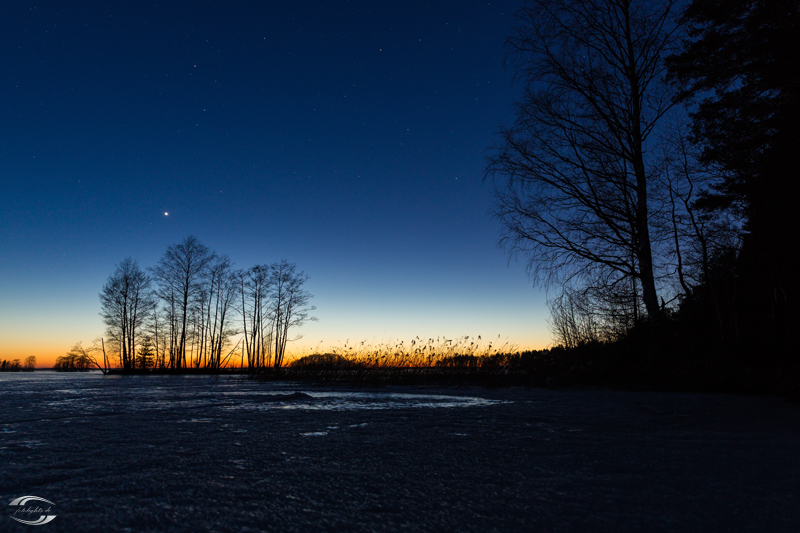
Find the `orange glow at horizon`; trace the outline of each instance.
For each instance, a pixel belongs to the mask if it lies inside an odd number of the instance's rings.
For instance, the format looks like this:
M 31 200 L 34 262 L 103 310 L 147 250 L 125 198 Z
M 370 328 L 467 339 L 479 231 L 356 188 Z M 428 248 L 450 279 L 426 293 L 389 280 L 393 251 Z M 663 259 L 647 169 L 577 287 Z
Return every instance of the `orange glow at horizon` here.
M 16 359 L 23 363 L 28 356 L 36 356 L 36 368 L 43 369 L 53 368 L 57 358 L 66 354 L 77 342 L 67 343 L 51 339 L 47 342 L 32 342 L 26 343 L 18 342 L 6 344 L 0 340 L 0 360 L 12 361 Z M 298 342 L 290 344 L 287 348 L 286 362 L 290 362 L 297 358 L 314 353 L 322 353 L 334 351 L 342 353 L 345 342 L 327 342 L 304 338 L 302 343 Z M 536 342 L 529 338 L 529 342 L 521 343 L 507 342 L 511 351 L 539 350 L 546 348 L 550 345 L 549 340 L 544 342 Z M 233 366 L 234 358 L 236 361 L 235 366 L 239 367 L 240 355 L 240 348 L 237 348 L 228 366 Z M 395 341 L 390 339 L 386 344 L 404 342 L 407 346 L 410 340 L 399 339 Z M 81 342 L 84 348 L 90 348 L 93 344 L 92 340 Z M 348 346 L 362 344 L 360 342 L 348 342 Z M 370 346 L 369 342 L 365 340 L 364 345 Z M 378 346 L 378 342 L 372 345 Z

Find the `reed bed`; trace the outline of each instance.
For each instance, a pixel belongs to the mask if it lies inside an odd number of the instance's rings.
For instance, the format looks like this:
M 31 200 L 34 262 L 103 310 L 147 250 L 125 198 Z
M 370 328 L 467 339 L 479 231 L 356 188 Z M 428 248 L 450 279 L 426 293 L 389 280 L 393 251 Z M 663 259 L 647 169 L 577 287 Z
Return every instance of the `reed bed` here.
M 323 383 L 333 382 L 371 386 L 393 384 L 413 385 L 426 384 L 462 384 L 497 385 L 527 382 L 526 364 L 520 364 L 540 352 L 519 352 L 514 344 L 499 338 L 487 341 L 481 337 L 464 336 L 453 338 L 441 337 L 424 339 L 417 336 L 409 341 L 394 341 L 377 343 L 365 341 L 352 343 L 348 340 L 343 345 L 331 347 L 326 350 L 318 348 L 294 356 L 286 367 L 277 372 L 268 372 L 260 377 L 266 379 L 285 379 Z
M 486 342 L 480 337 L 465 336 L 452 339 L 442 337 L 423 339 L 417 336 L 409 342 L 403 341 L 396 342 L 372 343 L 365 341 L 353 344 L 348 339 L 343 346 L 333 347 L 322 353 L 318 350 L 295 356 L 288 366 L 292 368 L 326 367 L 333 368 L 390 369 L 447 368 L 466 367 L 479 368 L 504 364 L 506 355 L 516 352 L 516 347 L 508 342 L 501 341 L 499 335 L 497 340 Z

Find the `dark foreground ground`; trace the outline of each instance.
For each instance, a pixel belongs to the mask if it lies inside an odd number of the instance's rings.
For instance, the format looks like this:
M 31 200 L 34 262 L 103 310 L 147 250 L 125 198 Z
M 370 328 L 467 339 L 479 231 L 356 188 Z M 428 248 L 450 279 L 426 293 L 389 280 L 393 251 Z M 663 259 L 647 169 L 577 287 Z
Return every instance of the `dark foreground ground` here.
M 785 400 L 721 395 L 508 389 L 330 389 L 180 376 L 49 376 L 38 372 L 32 377 L 7 377 L 0 381 L 0 498 L 5 501 L 0 526 L 3 531 L 627 531 L 800 531 L 800 406 Z M 9 501 L 26 494 L 54 501 L 55 520 L 35 528 L 12 521 Z M 295 390 L 305 391 L 311 398 L 280 399 Z

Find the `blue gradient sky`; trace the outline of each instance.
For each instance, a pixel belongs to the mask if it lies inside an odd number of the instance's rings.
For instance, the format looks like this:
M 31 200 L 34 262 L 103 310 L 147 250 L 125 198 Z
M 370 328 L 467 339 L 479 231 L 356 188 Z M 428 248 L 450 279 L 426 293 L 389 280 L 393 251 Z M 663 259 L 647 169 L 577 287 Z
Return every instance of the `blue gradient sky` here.
M 520 2 L 422 1 L 375 2 L 342 0 L 327 2 L 13 2 L 0 21 L 1 60 L 0 210 L 0 358 L 61 355 L 77 340 L 87 343 L 103 333 L 97 293 L 118 262 L 130 255 L 144 267 L 153 266 L 167 247 L 192 234 L 218 253 L 228 254 L 239 268 L 286 259 L 308 273 L 319 320 L 304 327 L 299 347 L 420 337 L 479 335 L 506 340 L 526 349 L 548 345 L 545 296 L 531 286 L 522 263 L 511 261 L 496 247 L 499 225 L 489 217 L 491 190 L 482 181 L 487 151 L 501 122 L 509 122 L 516 88 L 503 64 L 503 45 Z

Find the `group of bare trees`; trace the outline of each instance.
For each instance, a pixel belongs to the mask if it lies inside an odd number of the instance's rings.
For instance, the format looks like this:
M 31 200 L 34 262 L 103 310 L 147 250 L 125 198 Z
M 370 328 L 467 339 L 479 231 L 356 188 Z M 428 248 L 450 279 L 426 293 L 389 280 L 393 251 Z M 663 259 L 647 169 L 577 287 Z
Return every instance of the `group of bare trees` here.
M 229 312 L 232 305 L 235 275 L 228 257 L 216 255 L 194 237 L 189 237 L 179 244 L 170 246 L 152 271 L 152 278 L 155 284 L 153 295 L 162 305 L 152 311 L 152 336 L 154 364 L 161 368 L 201 368 L 218 369 L 223 365 L 222 352 L 230 336 L 236 333 Z
M 677 106 L 677 92 L 666 82 L 666 58 L 679 50 L 682 35 L 676 0 L 535 0 L 518 12 L 519 25 L 507 43 L 516 78 L 525 85 L 523 96 L 517 101 L 515 123 L 501 130 L 500 140 L 489 159 L 487 171 L 495 186 L 495 212 L 505 231 L 502 242 L 511 253 L 524 255 L 534 279 L 547 287 L 563 287 L 551 300 L 551 324 L 556 342 L 570 347 L 593 341 L 615 340 L 641 322 L 649 334 L 651 353 L 660 343 L 665 316 L 673 303 L 691 294 L 707 278 L 711 257 L 725 246 L 735 246 L 735 225 L 725 217 L 698 211 L 695 201 L 715 178 L 713 171 L 700 167 L 681 125 L 686 112 Z
M 262 368 L 271 365 L 278 369 L 283 363 L 287 344 L 290 340 L 289 329 L 300 326 L 308 320 L 314 320 L 308 313 L 315 308 L 307 306 L 312 295 L 302 288 L 308 277 L 305 273 L 296 271 L 296 266 L 285 261 L 268 265 L 257 265 L 237 275 L 237 287 L 241 305 L 237 309 L 242 320 L 243 344 L 242 357 L 247 357 L 249 368 Z
M 235 364 L 238 349 L 239 365 L 254 370 L 282 366 L 287 344 L 301 336 L 290 337 L 290 331 L 316 318 L 309 316 L 314 307 L 308 305 L 311 295 L 302 287 L 309 277 L 287 261 L 235 271 L 230 258 L 213 252 L 191 235 L 181 243 L 169 246 L 155 267 L 144 272 L 132 258 L 124 259 L 108 279 L 100 294 L 101 314 L 107 327 L 108 351 L 123 369 L 167 368 L 172 369 L 200 368 L 215 370 Z
M 130 258 L 127 258 L 120 263 L 104 285 L 100 294 L 101 306 L 101 315 L 108 326 L 108 335 L 117 349 L 121 367 L 127 369 L 134 368 L 136 350 L 144 328 L 150 315 L 156 306 L 156 299 L 150 290 L 151 278 L 139 268 L 137 262 Z

